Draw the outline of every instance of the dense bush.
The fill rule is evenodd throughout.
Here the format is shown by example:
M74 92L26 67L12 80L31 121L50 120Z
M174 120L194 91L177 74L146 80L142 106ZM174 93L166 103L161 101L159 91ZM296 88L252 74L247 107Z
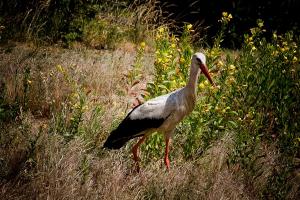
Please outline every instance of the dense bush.
M0 31L1 41L6 41L7 39L39 41L40 42L56 43L62 40L66 47L73 45L71 44L76 41L83 42L88 46L99 49L108 48L114 48L120 42L126 38L127 41L139 42L146 37L145 32L151 25L155 26L153 22L158 23L158 13L155 0L144 3L137 1L134 2L125 0L121 1L116 0L112 1L104 0L106 1L92 0L88 1L76 0L68 0L58 1L54 0L48 1L31 1L27 2L16 0L13 1L4 1L0 6Z
M292 29L297 34L299 34L299 25L300 17L297 12L300 8L300 2L296 0L285 0L277 2L270 0L263 0L265 1L257 0L248 1L240 0L229 1L207 0L189 0L185 1L177 0L171 0L169 1L162 1L163 9L173 13L170 17L175 20L178 25L180 25L184 22L188 22L194 24L200 24L201 27L202 37L207 36L205 41L211 45L214 43L212 38L219 30L217 21L221 12L225 10L230 12L233 15L234 19L230 25L231 28L228 31L225 36L226 40L224 41L223 46L233 48L241 48L243 41L243 34L256 24L256 19L261 19L265 21L267 30L266 35L268 39L272 34L272 32L276 30L280 33L284 33Z
M261 143L271 143L275 142L282 155L278 161L279 168L269 177L270 181L262 195L273 196L283 198L288 192L289 188L287 180L296 168L295 159L299 158L300 148L300 128L298 123L300 119L299 100L300 93L299 80L300 73L298 60L300 53L298 45L300 39L291 32L281 35L274 32L272 40L268 41L263 35L265 31L263 21L258 19L256 27L250 29L250 33L245 34L243 46L239 52L223 51L220 47L228 24L232 18L231 14L223 13L220 31L215 39L213 48L205 50L208 60L208 64L218 87L211 87L209 83L200 78L198 102L193 113L180 124L176 131L179 136L175 136L176 140L185 141L175 148L181 148L186 159L195 159L200 155L217 139L226 133L233 133L235 146L228 162L230 164L238 164L248 172L252 177L259 176L259 169L255 167L260 156L257 151ZM187 79L191 55L194 51L191 42L190 34L193 30L191 25L186 25L180 38L169 33L167 28L162 27L158 30L156 38L156 54L154 82L147 85L151 97L167 93L177 88L184 86ZM147 157L161 156L160 147L164 145L163 138L159 135L154 135L147 143L144 148L148 151Z

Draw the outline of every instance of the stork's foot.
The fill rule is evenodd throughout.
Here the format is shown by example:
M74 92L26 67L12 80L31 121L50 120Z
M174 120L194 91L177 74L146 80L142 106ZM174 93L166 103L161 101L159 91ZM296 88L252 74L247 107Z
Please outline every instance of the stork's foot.
M135 162L135 167L137 172L140 172L140 168L139 163L140 159L138 155L138 149L142 142L144 142L144 141L146 138L146 136L143 136L138 142L137 144L133 146L132 150L133 156L133 158Z
M135 148L133 148L133 153L134 167L136 172L139 173L140 171L140 167L139 163L140 159L137 154L137 149Z
M140 173L140 168L139 163L136 162L134 165L134 169L135 167L134 172L139 173Z

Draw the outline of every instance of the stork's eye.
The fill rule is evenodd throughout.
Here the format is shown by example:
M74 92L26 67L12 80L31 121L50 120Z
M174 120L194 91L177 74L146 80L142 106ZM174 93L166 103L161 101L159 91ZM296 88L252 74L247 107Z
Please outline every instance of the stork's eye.
M201 64L202 63L201 59L197 57L196 60Z

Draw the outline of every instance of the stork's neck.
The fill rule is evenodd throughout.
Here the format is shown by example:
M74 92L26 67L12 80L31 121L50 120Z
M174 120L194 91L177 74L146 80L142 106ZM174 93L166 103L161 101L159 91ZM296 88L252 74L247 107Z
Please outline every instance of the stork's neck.
M197 90L197 86L198 78L200 74L200 68L194 64L192 63L191 67L190 72L189 80L186 86L186 89L188 97L191 98L191 97L194 98L196 97Z

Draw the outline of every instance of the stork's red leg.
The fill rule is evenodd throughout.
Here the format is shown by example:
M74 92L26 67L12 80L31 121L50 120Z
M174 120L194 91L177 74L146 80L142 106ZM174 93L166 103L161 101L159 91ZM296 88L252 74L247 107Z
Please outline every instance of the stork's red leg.
M133 158L135 162L137 171L139 172L140 170L139 164L138 161L139 163L138 150L139 146L143 143L146 138L146 135L144 135L138 142L138 143L134 145L132 149L133 157Z
M169 148L170 138L169 136L166 136L165 142L166 142L165 154L164 161L167 168L169 171L170 166L169 155L168 156L169 152Z

